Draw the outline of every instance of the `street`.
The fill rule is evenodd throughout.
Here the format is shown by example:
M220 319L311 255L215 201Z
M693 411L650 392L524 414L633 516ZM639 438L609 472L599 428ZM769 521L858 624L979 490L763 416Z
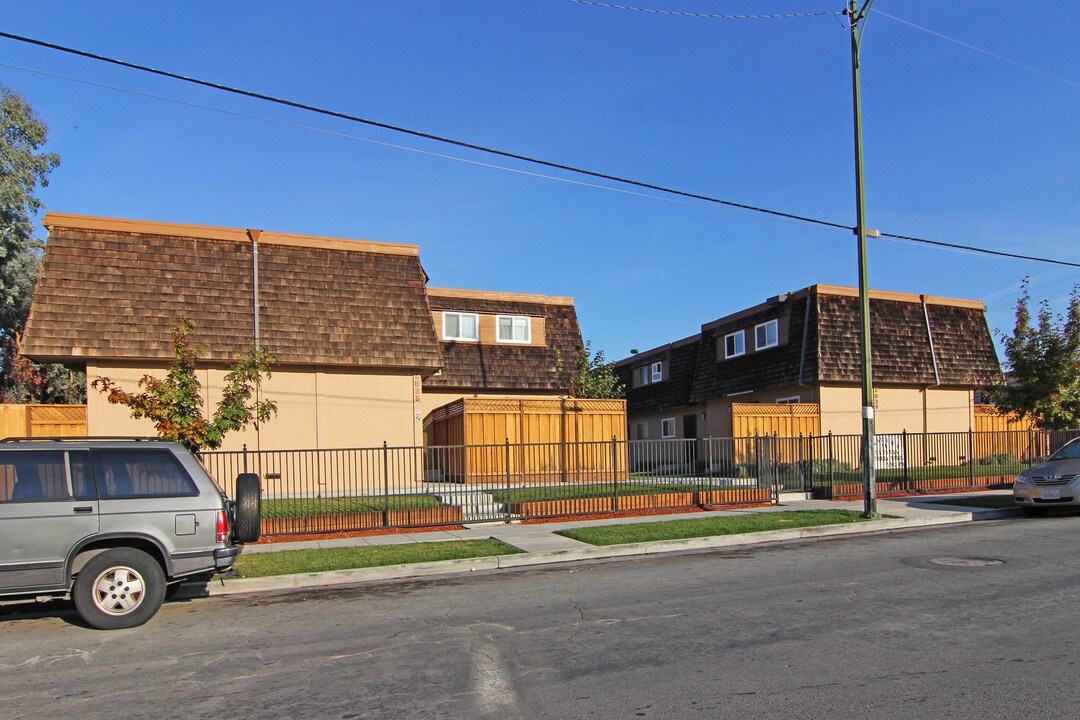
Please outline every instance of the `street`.
M29 607L0 615L0 694L5 718L626 718L1063 718L1080 716L1080 691L1076 682L1080 617L1080 559L1074 549L1080 534L1080 516L975 522L953 527L756 547L739 550L650 557L289 594L223 597L170 603L145 627L113 632L86 630L72 612Z

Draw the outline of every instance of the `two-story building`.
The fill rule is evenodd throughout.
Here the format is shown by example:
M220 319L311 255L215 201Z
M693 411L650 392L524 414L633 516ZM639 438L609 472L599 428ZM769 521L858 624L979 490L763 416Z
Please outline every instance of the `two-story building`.
M816 285L773 297L760 304L704 324L698 334L618 360L617 369L627 388L629 435L631 439L729 437L738 433L737 414L753 404L788 404L815 405L819 420L814 430L821 433L856 434L861 432L861 370L857 289L827 285ZM1003 381L982 302L899 292L870 291L870 316L876 426L879 433L966 431L973 427L975 391Z

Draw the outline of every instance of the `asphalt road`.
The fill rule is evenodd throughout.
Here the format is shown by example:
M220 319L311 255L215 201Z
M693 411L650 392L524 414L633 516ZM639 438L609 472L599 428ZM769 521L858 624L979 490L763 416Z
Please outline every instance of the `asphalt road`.
M148 626L105 633L82 628L72 612L24 612L0 616L0 716L7 718L725 718L1080 718L1080 552L1080 516L971 523L961 526L718 552L651 557L291 594L211 598L168 604Z

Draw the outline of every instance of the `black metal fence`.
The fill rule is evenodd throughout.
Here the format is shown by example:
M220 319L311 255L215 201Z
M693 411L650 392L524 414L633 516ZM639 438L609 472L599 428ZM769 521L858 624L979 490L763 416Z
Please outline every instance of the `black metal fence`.
M263 530L265 534L318 533L392 527L451 525L473 522L584 515L654 509L776 502L780 492L800 492L828 499L861 495L860 435L827 435L808 437L709 438L698 440L657 440L418 447L392 447L316 450L206 452L201 461L230 496L238 473L255 471L264 479ZM879 494L1006 486L1021 471L1080 433L1005 432L878 435L874 448Z

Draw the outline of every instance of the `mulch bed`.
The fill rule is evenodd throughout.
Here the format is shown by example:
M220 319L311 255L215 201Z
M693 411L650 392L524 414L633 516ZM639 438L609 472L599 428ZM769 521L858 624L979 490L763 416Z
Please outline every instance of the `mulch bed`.
M345 531L303 534L273 535L261 537L255 545L289 542L312 541L358 537L431 532L450 530L461 530L465 529L463 525L444 525L439 526L404 528L385 528L351 531Z
M676 508L642 509L567 516L522 519L520 523L524 525L541 524L587 520L606 520L624 517L636 517L692 513L709 511L741 509L767 506L771 503L743 503L718 506L692 506Z

